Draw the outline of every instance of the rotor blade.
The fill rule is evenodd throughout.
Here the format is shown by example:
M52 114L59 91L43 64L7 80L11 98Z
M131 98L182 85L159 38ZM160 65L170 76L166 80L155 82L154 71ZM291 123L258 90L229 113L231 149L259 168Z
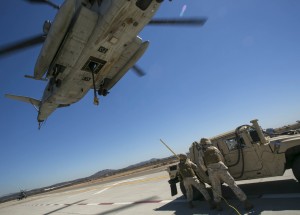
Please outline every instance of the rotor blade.
M27 2L35 4L38 3L43 4L47 4L56 9L59 9L60 8L59 5L56 4L48 0L26 0Z
M191 18L183 19L179 18L181 19L155 19L150 21L149 24L152 25L188 25L203 26L207 20L207 18Z
M143 70L137 66L135 64L132 68L137 75L141 77L145 75L145 71L144 73Z
M25 49L25 48L40 44L44 42L46 37L46 35L42 34L35 36L28 39L23 40L16 43L15 43L1 47L0 48L0 56L6 55L16 51L18 50Z

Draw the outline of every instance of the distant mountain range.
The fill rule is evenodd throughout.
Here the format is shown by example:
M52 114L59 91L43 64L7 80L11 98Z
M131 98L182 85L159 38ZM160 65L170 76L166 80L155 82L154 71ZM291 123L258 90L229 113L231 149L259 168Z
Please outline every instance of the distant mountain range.
M154 163L159 163L167 159L170 159L170 157L161 159L153 158L149 160L137 163L138 164L131 165L121 169L116 170L110 169L108 169L102 170L88 177L93 179L95 178L98 178L110 176L120 172L122 172L139 168L146 166L156 164Z
M90 178L96 178L105 177L113 174L118 171L116 170L110 169L107 169L99 171L98 172L90 176Z

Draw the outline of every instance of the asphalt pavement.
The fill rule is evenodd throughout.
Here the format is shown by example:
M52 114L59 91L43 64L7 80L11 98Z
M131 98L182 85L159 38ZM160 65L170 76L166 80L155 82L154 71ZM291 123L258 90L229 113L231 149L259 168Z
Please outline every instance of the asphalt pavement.
M39 214L43 215L54 214L61 215L65 214L88 215L96 215L111 214L124 215L147 214L172 214L181 215L204 214L287 214L300 214L300 185L294 177L292 171L288 170L283 176L260 179L242 181L238 182L239 186L244 190L250 201L255 205L254 209L248 212L244 211L243 206L236 198L232 192L227 186L223 186L223 195L230 205L234 207L236 211L223 202L224 211L220 212L213 210L209 210L208 204L204 201L194 201L195 208L191 209L188 206L178 187L178 194L172 198L168 182L168 173L162 168L116 179L109 181L86 185L81 187L71 188L59 191L51 192L35 196L31 196L26 199L19 201L16 200L0 204L0 215L26 215Z

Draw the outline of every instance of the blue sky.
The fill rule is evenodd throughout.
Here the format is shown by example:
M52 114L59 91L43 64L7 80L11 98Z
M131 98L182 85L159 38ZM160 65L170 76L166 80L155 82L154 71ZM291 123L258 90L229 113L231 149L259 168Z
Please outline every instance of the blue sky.
M50 116L41 130L37 130L36 111L30 105L4 98L4 94L9 93L40 98L46 83L23 78L24 74L33 74L33 70L40 46L0 59L0 98L1 102L0 125L0 196L7 193L16 192L20 189L30 189L91 175L102 169L117 169L145 160L170 156L170 152L159 142L160 137L178 153L185 152L193 141L205 136L209 137L230 130L257 117L263 128L285 125L299 120L300 108L299 92L300 84L300 2L296 0L229 0L225 1L211 0L174 0L173 2L165 1L155 17L174 17L179 18L182 8L187 5L183 17L205 16L209 19L203 28L181 27L161 27L148 26L139 34L143 39L150 41L150 47L138 63L148 74L140 79L131 71L113 88L106 98L101 97L99 107L93 105L93 92L88 93L81 101L67 108L59 109ZM28 4L24 1L12 0L1 4L5 9L0 16L0 45L41 33L44 20L54 18L55 10L43 5L38 6ZM60 5L63 1L54 1Z

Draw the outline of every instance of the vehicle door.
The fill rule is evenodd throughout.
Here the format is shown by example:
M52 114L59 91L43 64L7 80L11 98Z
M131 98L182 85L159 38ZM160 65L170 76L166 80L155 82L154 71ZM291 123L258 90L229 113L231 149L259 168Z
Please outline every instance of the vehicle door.
M231 136L233 137L228 137L220 140L218 143L219 147L222 148L223 153L225 161L225 164L228 166L229 170L233 177L238 178L242 176L242 173L248 172L257 171L261 170L263 166L260 158L255 148L247 137L241 137L241 144L238 144L237 140L235 136Z

